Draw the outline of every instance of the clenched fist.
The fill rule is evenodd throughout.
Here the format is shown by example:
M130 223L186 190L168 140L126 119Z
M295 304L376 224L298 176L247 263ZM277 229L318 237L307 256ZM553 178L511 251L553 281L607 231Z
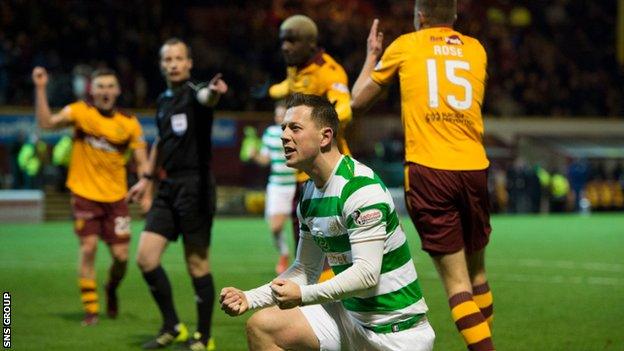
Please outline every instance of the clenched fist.
M32 78L33 82L36 87L45 87L48 83L48 74L45 68L38 66L33 69L32 76Z

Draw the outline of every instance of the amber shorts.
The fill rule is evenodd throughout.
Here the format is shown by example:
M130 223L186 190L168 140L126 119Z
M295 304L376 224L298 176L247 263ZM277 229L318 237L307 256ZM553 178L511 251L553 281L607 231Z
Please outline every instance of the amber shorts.
M489 209L489 201L487 187L487 170L465 171L457 171L439 170L408 162L406 166L405 189L405 199L408 211L421 239L422 249L432 255L448 254L464 249L469 253L483 249L488 243L491 231Z
M73 211L75 232L79 237L93 235L97 235L105 242L109 244L116 244L129 242L131 233L130 226L131 222L130 219L128 206L124 199L114 202L101 202L90 200L75 194L72 194L71 202Z

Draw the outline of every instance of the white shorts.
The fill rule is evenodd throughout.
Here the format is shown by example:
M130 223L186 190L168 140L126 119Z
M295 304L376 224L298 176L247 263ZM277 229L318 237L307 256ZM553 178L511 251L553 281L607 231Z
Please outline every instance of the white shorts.
M394 333L376 333L363 327L354 320L340 302L330 302L325 304L305 306L300 308L306 318L310 324L320 343L320 351L329 351L353 350L362 351L385 350L392 351L432 351L434 343L435 334L428 320L424 318L411 328Z
M265 203L265 215L267 219L271 216L279 214L285 214L290 215L292 211L293 201L296 189L294 184L292 185L280 185L268 184L267 189Z

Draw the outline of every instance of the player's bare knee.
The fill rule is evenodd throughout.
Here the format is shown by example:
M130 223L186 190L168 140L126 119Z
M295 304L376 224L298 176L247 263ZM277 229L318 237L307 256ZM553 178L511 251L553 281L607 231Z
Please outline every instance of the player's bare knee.
M263 309L256 312L247 320L246 325L246 330L248 335L252 335L261 336L261 335L268 336L272 334L275 329L274 327L275 323L280 320L275 314L273 309Z
M136 262L139 268L142 272L148 272L153 270L158 267L160 263L158 259L144 252L139 251L137 255Z
M122 264L127 262L129 257L129 254L127 245L124 247L120 245L112 245L111 248L111 254L113 259L116 264Z
M283 224L281 223L276 223L272 222L270 226L270 229L273 234L274 235L278 235L282 232L283 228Z
M93 259L95 256L97 249L97 241L95 244L89 243L82 243L80 246L80 251L83 258L89 259Z
M113 259L116 264L127 264L128 258L128 253L118 253L113 255Z
M207 260L187 260L187 268L190 275L195 278L201 277L206 275L210 273L210 268L209 264Z

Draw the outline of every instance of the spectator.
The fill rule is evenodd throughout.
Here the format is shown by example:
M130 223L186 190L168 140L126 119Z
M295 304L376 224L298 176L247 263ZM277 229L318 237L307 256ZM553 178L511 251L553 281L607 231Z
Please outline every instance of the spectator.
M10 146L10 169L12 177L12 189L22 189L25 183L24 175L19 164L19 155L25 140L24 139L24 132L20 131Z
M342 63L353 81L362 61L363 43L357 40L368 32L368 19L376 14L393 19L392 27L383 28L387 42L413 29L413 3L405 1L381 0L331 0L210 2L185 8L170 0L155 3L148 6L137 0L118 2L38 2L10 0L0 4L0 100L12 105L29 104L32 97L26 77L34 65L45 65L58 74L57 81L71 80L71 69L78 64L87 64L95 68L102 65L93 57L98 57L121 73L125 94L123 104L128 107L154 107L156 97L163 87L151 61L162 39L174 35L188 38L196 49L196 74L199 79L209 79L209 72L222 71L228 78L233 92L224 103L224 109L247 110L272 109L269 99L253 99L249 86L267 86L283 76L281 61L273 40L283 19L295 13L304 13L314 19L322 30L319 43ZM458 26L461 31L479 39L487 50L491 64L484 113L496 115L624 115L624 71L614 58L616 2L555 0L544 8L540 2L490 0L486 1L462 1ZM398 111L400 100L392 90L379 109ZM59 105L73 99L71 90L62 90L56 97ZM254 88L255 98L263 96Z
M17 160L24 179L24 189L38 189L42 187L41 171L44 163L47 150L47 146L44 141L41 140L37 134L33 133L29 137L28 141L21 146Z

